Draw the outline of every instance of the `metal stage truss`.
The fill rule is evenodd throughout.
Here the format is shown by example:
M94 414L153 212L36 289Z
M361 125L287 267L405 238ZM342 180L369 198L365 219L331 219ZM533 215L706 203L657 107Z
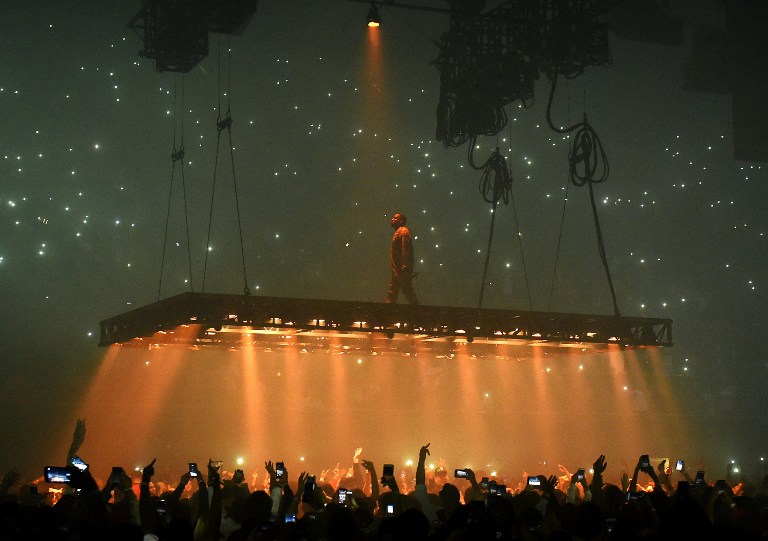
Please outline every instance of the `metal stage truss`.
M154 348L172 346L234 349L255 346L272 350L295 346L307 351L367 352L371 353L432 351L450 356L457 347L469 348L478 356L508 354L510 345L519 353L539 346L549 353L606 351L609 347L636 348L672 346L672 320L666 319L434 306L235 295L188 292L100 321L100 346L120 345L130 347Z

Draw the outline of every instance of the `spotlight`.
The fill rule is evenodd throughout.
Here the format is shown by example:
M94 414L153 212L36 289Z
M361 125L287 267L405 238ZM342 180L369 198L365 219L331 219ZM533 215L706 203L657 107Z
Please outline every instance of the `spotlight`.
M368 13L367 19L367 23L369 27L379 27L381 23L381 19L376 5L372 3Z

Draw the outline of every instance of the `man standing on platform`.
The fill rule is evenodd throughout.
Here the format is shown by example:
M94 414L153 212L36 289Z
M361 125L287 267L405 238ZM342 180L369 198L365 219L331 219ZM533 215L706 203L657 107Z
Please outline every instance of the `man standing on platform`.
M395 230L391 243L390 254L391 279L388 287L386 303L392 303L396 302L399 290L402 290L410 304L415 305L419 304L412 282L414 266L414 254L411 234L406 225L406 216L397 212L391 219L391 225Z

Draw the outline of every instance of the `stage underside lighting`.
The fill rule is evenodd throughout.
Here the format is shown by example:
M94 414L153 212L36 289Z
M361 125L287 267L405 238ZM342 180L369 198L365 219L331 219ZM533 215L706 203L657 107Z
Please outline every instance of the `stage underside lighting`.
M173 346L234 349L258 347L270 350L300 347L308 352L323 351L335 352L406 353L429 350L439 355L450 355L459 350L480 356L528 356L533 348L564 353L605 351L614 347L639 348L671 346L671 320L609 316L398 304L199 293L183 293L105 320L101 322L100 347L116 344L128 347L155 348Z

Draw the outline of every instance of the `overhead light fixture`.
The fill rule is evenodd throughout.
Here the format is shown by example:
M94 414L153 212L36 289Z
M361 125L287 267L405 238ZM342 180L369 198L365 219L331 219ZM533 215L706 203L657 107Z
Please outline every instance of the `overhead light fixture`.
M367 23L369 27L379 27L381 23L381 19L376 5L372 3L368 13L367 19Z

